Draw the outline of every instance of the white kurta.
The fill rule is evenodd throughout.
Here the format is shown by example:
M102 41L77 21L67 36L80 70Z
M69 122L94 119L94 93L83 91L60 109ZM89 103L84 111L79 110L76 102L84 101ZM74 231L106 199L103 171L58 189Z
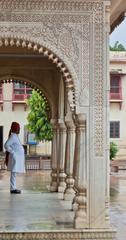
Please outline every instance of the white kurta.
M9 156L9 160L7 170L14 172L22 173L25 172L25 160L24 149L21 143L17 134L16 133L12 133L8 140L6 142L4 146L7 152L8 151L10 153Z

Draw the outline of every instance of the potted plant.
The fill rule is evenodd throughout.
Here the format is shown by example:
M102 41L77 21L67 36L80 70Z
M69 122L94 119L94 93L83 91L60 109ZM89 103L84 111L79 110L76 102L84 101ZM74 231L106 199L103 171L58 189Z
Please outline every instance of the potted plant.
M114 158L115 158L118 151L118 147L117 146L114 142L110 142L110 160L114 160Z

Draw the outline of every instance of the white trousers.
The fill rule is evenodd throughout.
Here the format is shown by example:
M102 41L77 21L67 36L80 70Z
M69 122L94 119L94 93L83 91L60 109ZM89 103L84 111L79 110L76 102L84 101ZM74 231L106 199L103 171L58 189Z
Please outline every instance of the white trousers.
M15 190L16 188L16 172L11 172L10 179L10 190Z

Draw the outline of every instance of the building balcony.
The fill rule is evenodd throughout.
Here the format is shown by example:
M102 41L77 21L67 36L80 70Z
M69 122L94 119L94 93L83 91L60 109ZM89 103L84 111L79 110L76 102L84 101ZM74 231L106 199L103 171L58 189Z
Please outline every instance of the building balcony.
M110 103L119 103L119 106L121 110L123 100L122 97L122 92L114 93L110 92L110 101L109 99Z
M122 101L122 93L121 92L115 93L110 92L110 101L116 101L114 100L118 101Z
M23 104L24 105L24 109L26 112L27 104L27 100L30 98L31 94L13 94L12 103L12 110L14 110L14 105L17 104Z
M20 103L18 102L25 103L26 103L26 100L30 98L31 95L29 94L13 94L13 100L11 101L15 102Z

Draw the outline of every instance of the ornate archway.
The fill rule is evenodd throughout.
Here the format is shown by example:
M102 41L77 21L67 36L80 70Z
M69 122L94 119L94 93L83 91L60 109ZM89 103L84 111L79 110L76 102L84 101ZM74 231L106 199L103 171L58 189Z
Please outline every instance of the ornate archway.
M52 115L51 113L53 108L52 103L49 97L47 92L45 92L42 88L41 90L41 86L40 86L36 83L34 83L30 80L28 78L24 78L24 77L12 74L10 75L5 75L1 77L0 78L0 84L9 83L22 83L30 87L38 92L46 101L50 112L50 116Z
M34 51L45 56L53 62L60 70L67 86L67 94L70 105L72 111L75 111L77 115L75 119L76 135L76 140L75 155L78 173L76 175L78 194L77 202L79 206L75 216L75 228L92 228L103 229L102 234L95 232L99 239L103 239L107 234L105 229L109 225L107 215L107 207L109 183L107 171L108 169L108 147L107 124L108 120L107 113L107 72L108 64L107 47L109 27L109 2L104 0L85 1L79 0L65 1L51 0L46 1L26 0L5 0L0 2L1 17L0 33L1 41L1 49L10 46L20 46ZM67 153L73 153L72 147L71 134L74 131L73 126L67 119L67 134L68 146ZM60 146L64 146L66 141L66 131L64 123L60 121L60 130L56 132L56 137L60 136ZM64 173L61 165L60 177L64 179ZM63 161L65 149L61 149L61 157ZM94 233L90 232L89 237L94 237ZM112 232L110 229L110 237L112 240Z
M74 111L75 109L75 89L73 79L71 74L64 62L54 53L46 47L41 46L39 43L35 43L27 40L17 38L9 38L5 37L0 39L0 47L13 47L13 46L17 47L26 48L29 50L33 50L33 52L37 52L42 55L48 58L52 63L56 65L57 69L58 68L62 75L67 91L68 102L69 102L71 110Z

